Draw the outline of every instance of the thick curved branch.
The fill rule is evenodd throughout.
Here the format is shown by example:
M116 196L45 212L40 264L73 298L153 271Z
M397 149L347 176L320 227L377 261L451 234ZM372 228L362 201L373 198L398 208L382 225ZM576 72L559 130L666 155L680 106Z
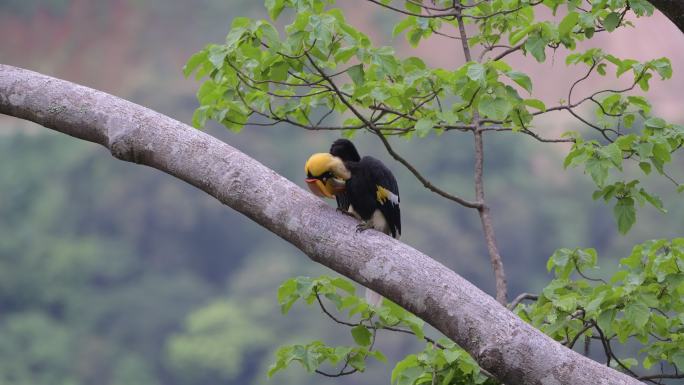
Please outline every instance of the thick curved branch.
M650 3L672 21L677 27L680 31L684 32L684 3L680 0L649 0Z
M355 233L355 220L340 213L298 186L227 144L159 113L99 91L11 66L0 65L0 113L32 121L51 129L105 146L116 158L156 168L195 186L248 217L301 250L312 259L377 292L417 315L467 350L482 367L507 384L640 384L636 380L569 350L524 322L493 299L457 274L419 251L379 232Z

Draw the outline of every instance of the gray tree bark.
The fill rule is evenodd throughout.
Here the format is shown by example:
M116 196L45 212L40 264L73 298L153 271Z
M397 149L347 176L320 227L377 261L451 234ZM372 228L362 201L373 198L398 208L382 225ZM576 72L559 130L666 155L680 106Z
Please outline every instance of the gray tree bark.
M339 213L295 184L227 144L182 123L148 109L105 93L23 69L0 64L0 113L32 121L51 129L104 146L118 159L154 167L195 186L263 226L300 249L314 261L324 265L396 302L429 323L468 351L482 367L509 385L639 384L638 381L566 348L524 322L493 299L457 274L426 255L386 235L372 231L356 234L354 220Z
M680 31L684 32L684 1L680 0L649 0L650 3L673 22L677 26Z

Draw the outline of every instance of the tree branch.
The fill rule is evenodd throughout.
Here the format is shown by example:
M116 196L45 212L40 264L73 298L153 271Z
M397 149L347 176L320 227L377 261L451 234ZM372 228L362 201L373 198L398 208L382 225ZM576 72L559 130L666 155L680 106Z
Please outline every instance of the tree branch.
M201 189L226 205L238 211L301 250L313 260L377 292L417 315L468 351L482 367L507 384L640 384L637 380L604 366L562 346L523 321L459 275L424 254L382 233L370 231L359 234L355 232L356 221L339 213L322 201L293 183L227 144L166 116L99 91L11 66L0 65L0 113L32 121L51 129L104 146L118 159L156 168Z
M677 27L680 31L684 32L684 3L680 0L649 0L650 3L672 21Z
M475 159L474 174L476 199L480 206L478 210L481 221L487 248L495 278L496 288L496 298L499 303L505 306L507 303L507 283L502 259L497 246L489 209L485 202L484 183L483 175L484 159L483 133L479 114L476 110L473 115L475 154ZM458 9L456 17L459 32L461 39L464 56L467 61L472 61L471 53L468 44L468 40L462 15Z

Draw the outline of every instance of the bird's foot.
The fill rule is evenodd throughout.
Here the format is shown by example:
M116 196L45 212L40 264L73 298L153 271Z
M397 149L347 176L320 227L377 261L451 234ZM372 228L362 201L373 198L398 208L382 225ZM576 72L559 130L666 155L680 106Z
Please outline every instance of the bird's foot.
M356 226L356 232L359 233L369 229L372 229L373 227L371 223L363 221L365 222L362 222Z
M336 210L341 213L343 214L352 217L356 217L352 213L342 208L338 207Z

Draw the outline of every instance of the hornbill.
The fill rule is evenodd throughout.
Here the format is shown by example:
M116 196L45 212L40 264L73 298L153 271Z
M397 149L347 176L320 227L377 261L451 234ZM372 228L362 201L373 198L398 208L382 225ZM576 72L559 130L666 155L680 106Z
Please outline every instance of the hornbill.
M332 143L329 153L318 153L311 156L305 164L306 182L313 193L318 196L330 198L336 197L339 210L355 217L362 221L357 227L357 232L372 228L396 238L400 237L401 229L398 186L395 178L389 169L380 161L375 158L368 156L361 158L351 141L344 139L339 139ZM382 303L382 296L370 289L366 289L365 297L368 303L377 307Z
M380 161L375 158L368 156L361 158L352 142L346 139L338 139L332 145L329 153L318 153L311 156L305 164L306 182L313 193L321 197L336 198L339 210L347 212L363 222L357 226L357 232L372 228L398 239L401 232L398 185L395 178L389 169Z

